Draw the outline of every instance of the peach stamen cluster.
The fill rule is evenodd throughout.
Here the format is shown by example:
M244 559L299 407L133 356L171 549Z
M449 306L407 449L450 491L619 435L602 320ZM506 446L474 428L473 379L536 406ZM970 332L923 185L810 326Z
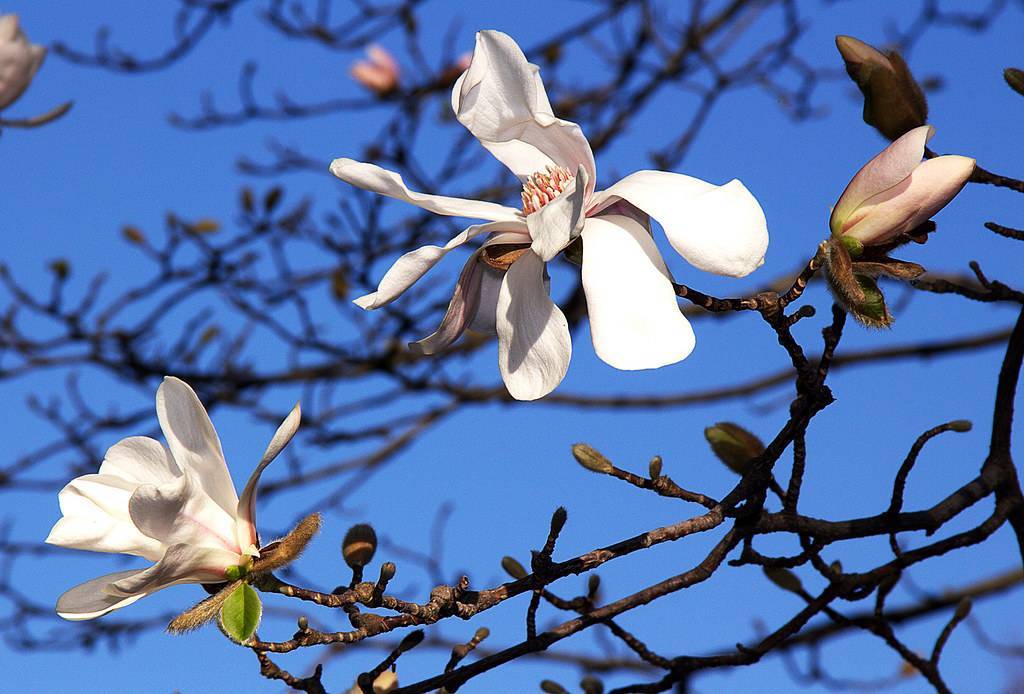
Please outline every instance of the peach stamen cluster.
M531 175L524 184L521 195L524 215L528 215L539 210L562 192L567 184L575 178L565 167L548 165L545 172L537 172Z

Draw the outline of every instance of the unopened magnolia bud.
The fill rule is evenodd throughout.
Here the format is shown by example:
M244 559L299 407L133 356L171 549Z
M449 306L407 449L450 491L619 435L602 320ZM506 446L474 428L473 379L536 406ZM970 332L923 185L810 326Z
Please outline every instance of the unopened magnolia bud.
M489 628L485 627L481 627L475 632L472 640L477 643L481 642L487 638L490 634Z
M583 443L577 443L572 446L572 453L578 463L587 469L597 473L604 474L610 473L613 469L612 463L593 447Z
M953 617L958 621L965 619L970 614L973 604L969 597L964 597L958 604Z
M971 431L973 425L971 421L967 420L955 420L948 423L949 429L955 432L963 433Z
M501 561L502 568L513 578L518 580L524 578L528 575L527 572L520 562L510 556L504 556Z
M860 89L864 97L863 119L892 141L910 130L925 124L928 112L927 103L922 90L913 77L901 55L894 50L884 54L871 46L850 36L837 36L836 45L845 63L848 74Z
M1004 71L1004 78L1007 83L1013 90L1022 95L1024 95L1024 71L1016 68L1006 68Z
M602 682L592 675L585 675L580 682L580 687L584 694L603 694L604 690L604 686Z
M308 618L305 616L300 616L297 620L297 626L299 631L304 631L308 630L309 626Z
M836 574L842 574L843 568L841 561L835 559L830 565L831 570Z
M593 598L596 596L600 588L601 579L599 574L590 574L588 578L587 593L588 597Z
M143 243L145 240L144 236L141 230L134 226L124 226L121 232L123 237L130 243L139 244Z
M655 480L661 477L663 462L661 456L654 456L649 463L649 477L651 480Z
M802 583L799 578L791 571L787 569L779 567L764 567L764 572L767 578L780 588L787 591L800 594L803 590Z
M377 545L377 538L374 529L368 524L358 524L353 526L347 531L342 544L342 553L344 561L352 569L361 568L370 562L375 553Z
M70 274L70 265L66 259L58 259L53 261L49 264L49 268L58 279L66 279Z
M728 422L720 422L705 429L704 434L714 453L728 468L737 474L744 474L752 460L764 452L765 446L759 438L738 425Z
M543 680L540 684L540 689L547 694L568 694L568 691L563 686L551 680Z
M416 630L405 636L400 642L397 649L399 652L404 653L419 645L424 639L426 633L422 630Z

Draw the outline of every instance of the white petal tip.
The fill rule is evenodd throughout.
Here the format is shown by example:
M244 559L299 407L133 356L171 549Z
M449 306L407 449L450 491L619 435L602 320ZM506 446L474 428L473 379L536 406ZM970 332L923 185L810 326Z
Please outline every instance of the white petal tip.
M353 300L353 303L364 310L372 310L377 307L376 302L377 293L375 292L359 297Z

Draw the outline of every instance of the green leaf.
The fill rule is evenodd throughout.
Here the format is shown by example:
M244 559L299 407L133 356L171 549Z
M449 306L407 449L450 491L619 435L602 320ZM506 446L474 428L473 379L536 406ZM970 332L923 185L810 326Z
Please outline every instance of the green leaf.
M249 584L241 584L226 599L221 609L221 624L230 638L239 642L243 642L251 638L259 624L262 614L262 604L256 591Z

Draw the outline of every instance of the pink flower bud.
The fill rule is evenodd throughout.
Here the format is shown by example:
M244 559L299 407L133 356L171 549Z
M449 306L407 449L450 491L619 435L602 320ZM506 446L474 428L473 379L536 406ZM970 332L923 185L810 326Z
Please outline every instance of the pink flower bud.
M0 15L0 111L16 101L29 85L46 56L46 48L40 45L30 44L27 38L20 29L17 14Z
M368 59L355 62L350 69L350 74L353 79L371 91L381 95L394 91L399 86L400 70L399 65L390 52L375 44L369 46L366 51Z
M954 198L964 186L974 170L975 159L956 155L941 156L922 162L925 144L935 130L930 126L921 126L907 132L861 168L848 185L833 210L830 220L832 235L854 238L865 245L879 245L888 243L926 222Z

